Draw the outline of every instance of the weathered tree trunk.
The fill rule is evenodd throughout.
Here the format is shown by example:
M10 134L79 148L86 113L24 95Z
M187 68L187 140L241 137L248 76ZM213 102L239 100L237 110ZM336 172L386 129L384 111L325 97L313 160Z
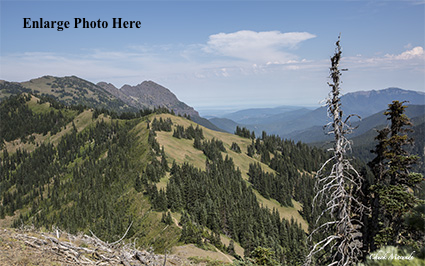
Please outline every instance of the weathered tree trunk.
M328 236L312 246L311 250L306 260L305 265L310 265L314 263L314 255L321 253L329 253L320 255L328 265L351 265L356 263L361 256L362 238L359 229L361 221L361 217L364 207L362 203L357 199L356 194L360 191L362 178L354 168L346 157L346 153L350 148L350 142L346 139L345 135L350 133L353 129L348 125L348 121L353 115L348 116L347 119L343 120L343 113L340 107L340 79L341 73L339 67L339 62L341 58L341 53L340 39L337 40L335 53L331 60L330 77L334 83L328 83L331 88L331 92L327 102L328 110L328 114L332 121L327 125L330 129L328 134L334 134L333 157L324 163L318 172L317 177L316 186L317 192L313 202L313 209L315 204L320 205L325 202L325 210L323 210L316 221L317 227L310 235L310 241L313 235L320 232ZM320 219L328 215L332 220L323 223ZM329 174L324 174L327 166L333 163Z

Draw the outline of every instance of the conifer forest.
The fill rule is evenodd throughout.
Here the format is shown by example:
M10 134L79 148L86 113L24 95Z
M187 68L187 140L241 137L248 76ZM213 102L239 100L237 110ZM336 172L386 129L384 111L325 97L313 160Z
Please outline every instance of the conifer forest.
M214 130L198 117L178 113L164 105L137 111L116 101L111 105L100 97L101 105L64 101L64 97L73 97L72 93L54 97L12 82L1 82L0 123L0 220L17 230L28 227L47 232L56 227L70 234L92 234L106 243L112 243L125 235L122 241L161 254L168 254L177 247L193 247L199 250L220 253L230 258L228 262L191 258L192 263L202 262L206 265L383 265L384 261L373 259L390 249L401 258L410 257L396 265L423 265L425 258L425 189L423 171L423 134L407 115L408 103L396 100L388 102L387 108L382 114L388 125L375 130L373 145L360 151L348 137L355 129L348 120L355 117L344 113L345 106L341 104L340 84L343 77L339 64L342 54L339 38L330 66L330 93L327 102L329 121L325 131L334 138L329 145L312 145L287 139L263 131L261 135L238 124L233 134ZM54 82L55 88L75 87L82 92L86 83L74 83L71 78L66 83Z

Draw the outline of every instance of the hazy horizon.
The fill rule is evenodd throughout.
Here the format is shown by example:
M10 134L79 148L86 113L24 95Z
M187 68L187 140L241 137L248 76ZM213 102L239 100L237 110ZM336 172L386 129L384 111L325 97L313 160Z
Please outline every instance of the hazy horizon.
M272 101L245 101L241 100L237 101L221 101L220 103L214 102L209 102L208 104L200 105L195 102L188 102L180 98L173 90L173 88L166 88L168 89L181 101L192 107L203 117L221 117L238 111L250 109L260 109L267 108L272 109L282 107L307 108L312 110L324 106L328 94L326 94L314 104L304 103L303 98L299 98L300 102L299 103L293 102L286 104L285 99L275 99ZM342 95L350 93L358 92L379 91L391 88L397 88L399 87L387 87L387 88L367 90L360 90L347 92L341 91ZM36 77L26 80L5 80L9 82L25 82L43 77ZM425 95L425 91L417 90L407 90L410 91L415 91ZM134 84L122 84L125 85L136 86L144 81ZM106 80L100 81L112 84L119 89L116 85ZM153 80L150 80L162 86L164 86ZM75 75L65 75L68 76L77 76ZM45 76L53 76L51 75L42 75ZM86 80L90 82L94 82L90 80ZM404 88L399 88L405 90Z
M343 73L341 90L345 93L362 90L377 90L393 87L419 91L425 88L425 47L424 1L184 1L36 1L0 1L1 20L0 79L18 81L27 80L44 75L62 76L75 75L95 83L105 81L120 87L124 84L134 85L146 80L152 80L171 90L182 101L199 109L211 106L260 106L299 105L315 106L328 95L329 58L333 55L336 40L341 32L342 57L341 66L350 70ZM59 31L55 28L24 28L24 18L74 22L74 18L83 18L89 21L104 21L112 24L112 18L121 18L127 21L140 21L141 28L69 28Z

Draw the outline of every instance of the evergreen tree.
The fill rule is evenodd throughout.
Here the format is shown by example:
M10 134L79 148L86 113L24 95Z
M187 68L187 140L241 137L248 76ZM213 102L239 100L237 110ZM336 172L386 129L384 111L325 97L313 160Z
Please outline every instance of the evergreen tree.
M161 222L162 222L168 225L171 225L173 222L171 215L172 214L168 211L167 213L162 213L162 215Z
M164 148L164 146L162 146L161 153L161 162L162 170L165 171L169 171L169 167L167 162L165 153Z
M276 266L280 264L275 260L275 256L274 252L267 248L259 247L258 247L252 252L251 256L253 261L255 265L274 266Z
M229 245L226 250L227 252L228 253L233 256L235 256L236 255L234 243L234 242L233 238L232 241L231 239Z
M231 150L237 152L237 153L241 153L241 150L238 144L234 142L233 142L231 146Z
M370 224L375 226L370 228L368 233L372 236L369 240L369 249L373 251L385 245L391 245L393 246L411 244L411 235L404 221L404 216L412 211L413 209L420 201L413 193L414 187L423 180L423 175L410 171L414 163L418 160L418 156L410 155L405 148L410 145L414 142L407 135L412 125L409 118L404 113L406 107L403 102L393 101L385 113L387 119L391 122L391 126L378 131L376 148L372 152L377 155L369 164L373 172L375 179L370 188L371 193L372 213Z
M201 139L199 137L195 137L194 140L194 145L193 143L194 148L201 150L203 149L202 142L201 144Z

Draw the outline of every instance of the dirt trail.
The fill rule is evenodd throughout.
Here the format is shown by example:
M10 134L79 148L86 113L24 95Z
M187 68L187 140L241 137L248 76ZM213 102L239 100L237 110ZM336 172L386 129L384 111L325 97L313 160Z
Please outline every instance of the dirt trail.
M225 257L226 257L229 262L232 263L233 263L233 260L227 255L218 249L216 247L216 251L221 254Z
M172 216L172 218L175 224L178 228L182 229L182 226L179 225L179 223L176 218Z

